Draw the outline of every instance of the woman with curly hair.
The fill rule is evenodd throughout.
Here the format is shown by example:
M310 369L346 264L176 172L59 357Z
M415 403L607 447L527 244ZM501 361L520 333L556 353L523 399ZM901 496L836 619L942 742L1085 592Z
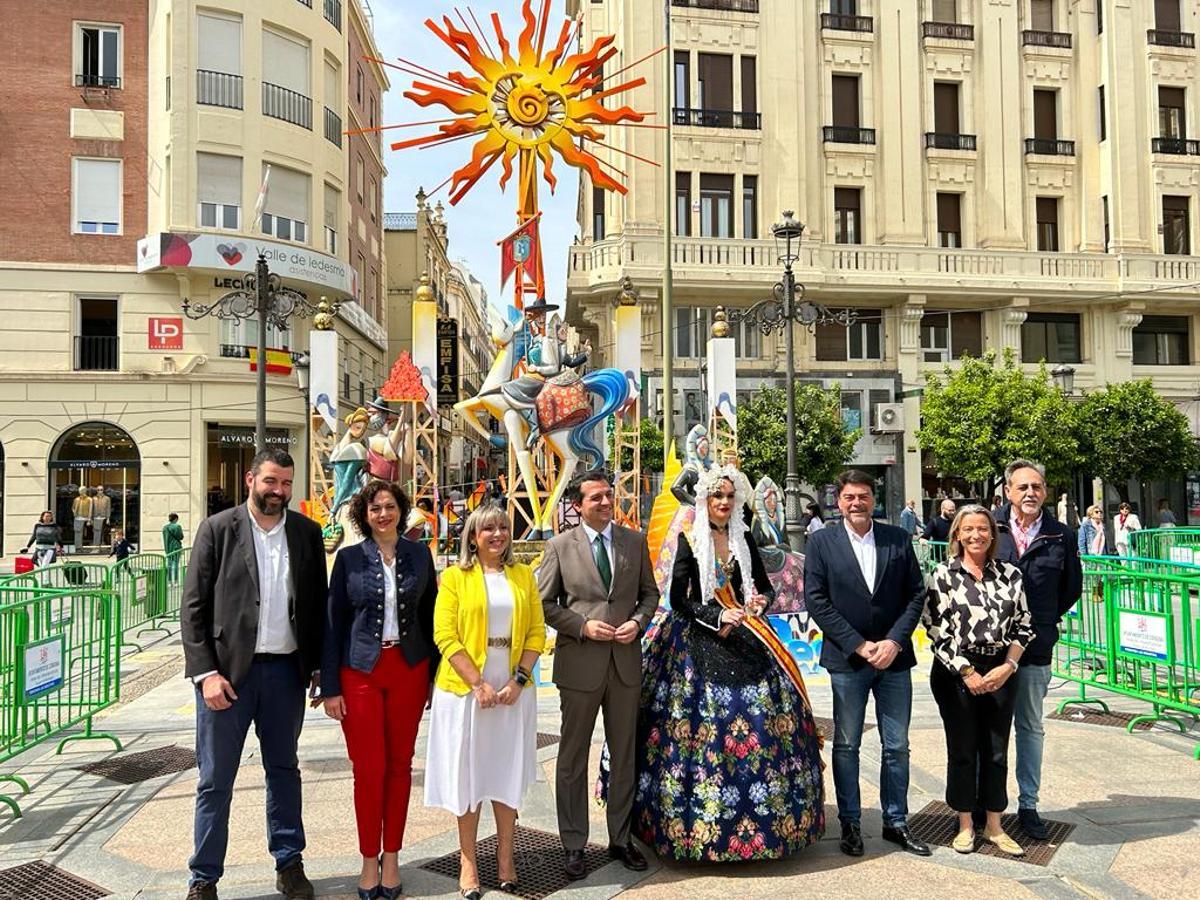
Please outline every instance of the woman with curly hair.
M428 547L402 538L397 531L408 515L409 500L398 484L373 479L353 498L348 517L365 540L338 552L330 580L325 640L321 670L321 695L326 715L341 723L353 769L355 811L362 865L358 888L359 898L398 898L401 893L398 853L403 844L412 779L411 765L420 719L429 698L440 658L434 642L433 623L438 580Z
M645 653L633 832L663 857L711 863L782 858L818 840L824 832L824 796L818 735L802 678L794 659L763 617L775 596L741 513L745 501L732 468L721 466L702 474L696 484L696 516L689 533L680 534L670 586L671 610ZM606 773L602 766L602 793L606 788Z

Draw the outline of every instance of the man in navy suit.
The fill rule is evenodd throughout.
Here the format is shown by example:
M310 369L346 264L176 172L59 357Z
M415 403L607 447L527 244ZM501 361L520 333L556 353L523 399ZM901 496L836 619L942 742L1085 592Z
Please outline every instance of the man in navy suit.
M829 671L832 685L834 726L833 771L842 835L839 848L848 855L861 856L864 851L860 822L859 757L868 696L874 694L877 723L883 748L880 778L880 796L883 813L883 838L918 856L930 856L929 848L913 836L907 825L907 795L909 779L908 735L912 702L911 668L916 664L911 636L920 619L926 596L926 586L908 535L900 528L873 521L875 480L863 471L849 470L838 477L838 505L844 519L810 535L806 550L804 588L808 612L824 632L820 664Z

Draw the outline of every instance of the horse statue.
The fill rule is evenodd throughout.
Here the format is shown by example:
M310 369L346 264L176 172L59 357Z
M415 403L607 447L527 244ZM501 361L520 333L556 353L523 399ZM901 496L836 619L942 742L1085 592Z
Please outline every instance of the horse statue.
M611 415L618 413L638 397L638 387L626 373L608 367L580 375L573 370L587 361L587 354L565 355L565 328L554 315L547 324L543 334L536 336L525 358L525 373L514 379L519 321L497 325L491 338L499 351L476 396L460 401L453 406L467 424L489 442L494 438L480 417L484 412L501 422L529 497L533 523L527 538L536 540L552 536L557 507L579 462L590 468L603 464L605 454L596 441L595 427ZM539 494L533 452L539 439L561 462L551 490L544 503ZM539 300L536 312L557 308Z

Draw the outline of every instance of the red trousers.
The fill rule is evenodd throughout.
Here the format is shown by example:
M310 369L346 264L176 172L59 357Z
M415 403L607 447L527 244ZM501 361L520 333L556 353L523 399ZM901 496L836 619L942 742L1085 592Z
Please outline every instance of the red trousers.
M383 649L374 669L368 675L344 666L340 671L346 713L342 726L353 767L355 811L360 851L362 857L377 857L382 852L398 852L402 847L412 783L412 761L419 724L427 700L430 681L427 660L410 667L399 648Z

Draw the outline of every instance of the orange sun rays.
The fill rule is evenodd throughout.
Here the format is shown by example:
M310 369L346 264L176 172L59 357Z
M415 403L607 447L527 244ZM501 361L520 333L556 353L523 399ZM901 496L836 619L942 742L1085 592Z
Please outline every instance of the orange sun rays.
M459 117L442 121L434 133L391 144L393 150L432 146L478 134L469 160L450 177L450 203L456 205L497 161L502 161L501 188L512 178L516 157L541 162L541 174L553 191L557 181L553 169L556 158L587 173L595 186L625 194L625 184L602 169L606 163L584 147L584 142L604 146L604 135L596 126L635 125L647 116L627 105L609 109L603 101L647 84L643 77L600 88L604 63L616 55L612 37L597 38L589 50L565 55L576 34L574 21L566 18L552 47L546 50L551 2L538 0L539 10L535 15L532 0L523 0L520 13L522 25L514 51L495 12L490 18L499 50L496 54L473 12L467 8L468 19L455 9L462 27L457 27L448 14L439 23L431 18L424 24L465 63L469 71L456 71L423 80L415 79L404 96L422 108L441 106ZM400 59L407 67L432 71Z

